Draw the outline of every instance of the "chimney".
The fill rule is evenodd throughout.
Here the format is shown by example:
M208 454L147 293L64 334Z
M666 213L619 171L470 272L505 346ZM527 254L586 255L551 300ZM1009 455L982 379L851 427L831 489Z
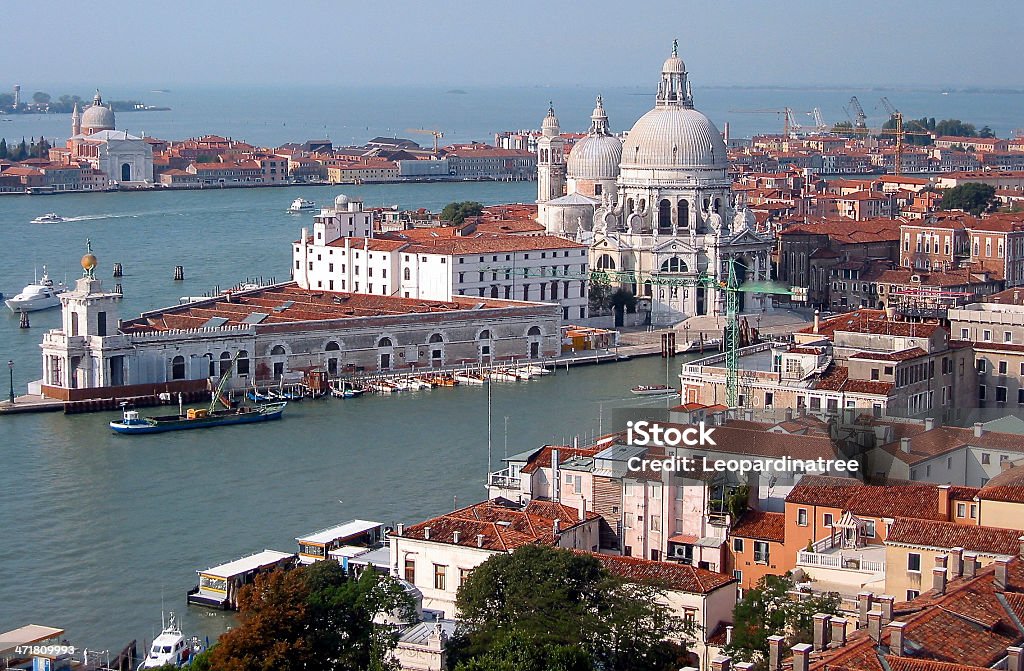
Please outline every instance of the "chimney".
M909 437L902 437L900 443L900 448L902 452L906 453L910 453L910 448L911 442Z
M1007 653L1007 671L1024 671L1024 648L1017 646L1011 646L1006 649Z
M1005 591L1007 587L1007 577L1008 559L1004 558L998 558L995 563L995 577L994 582L996 590L1001 591Z
M400 537L404 535L404 523L396 523L395 535Z
M787 407L785 413L785 417L787 421L791 421L793 418L793 409Z
M872 608L874 597L873 593L869 591L863 591L858 593L858 615L857 628L863 628L867 626L868 622L868 614Z
M733 625L727 625L725 629L726 641L726 645L730 645L732 642L733 631L734 629Z
M939 486L937 491L938 497L938 513L944 521L950 517L950 484L944 484Z
M976 553L970 552L965 552L963 555L964 564L963 573L964 578L968 579L972 579L976 577L976 573L978 566Z
M796 644L791 649L793 656L793 671L808 671L809 667L810 654L813 648L810 644Z
M730 671L731 663L731 658L726 656L718 656L711 660L711 671Z
M581 497L580 512L580 521L585 521L586 517L587 501L585 497Z
M430 537L431 527L427 526L423 528L424 535L424 539L426 540L430 540Z
M879 607L882 612L882 620L881 624L886 624L893 620L893 607L895 600L894 596L887 595L883 595L878 598Z
M831 627L831 631L829 647L834 648L839 648L845 646L846 642L846 627L847 621L845 617L839 616L832 616L830 620Z
M962 577L963 573L963 557L964 549L960 547L955 547L950 550L948 569L949 567L948 577L952 579Z
M947 568L948 562L948 555L944 554L936 555L934 559L935 567L943 568Z
M561 518L556 518L553 522L553 535L556 540L560 533Z
M476 539L478 548L482 548L484 544L485 535L483 534L477 534Z
M938 567L933 568L932 589L939 595L945 594L947 581L947 568L936 566Z
M830 615L825 613L817 613L813 615L813 647L815 651L820 651L825 650L829 642L830 630L829 625Z
M974 437L978 438L982 437L985 431L982 423L977 422L973 424L974 433Z
M559 449L551 449L551 469L552 473L551 488L551 497L554 502L560 502L560 488L561 490L559 463Z
M889 649L891 654L900 657L905 656L904 641L904 634L905 622L892 622L887 625L890 637Z
M924 420L925 431L932 431L935 427L935 418L929 417Z
M813 333L817 335L820 331L820 314L818 309L815 309L814 314Z
M785 640L783 636L777 635L767 637L769 645L769 654L768 667L767 671L781 671L782 667L782 645Z
M868 612L868 632L873 641L878 642L880 638L882 611L878 609Z

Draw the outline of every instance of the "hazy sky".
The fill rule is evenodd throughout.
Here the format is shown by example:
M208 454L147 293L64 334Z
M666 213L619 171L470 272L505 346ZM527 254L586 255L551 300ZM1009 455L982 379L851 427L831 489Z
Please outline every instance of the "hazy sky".
M244 84L421 85L551 84L624 85L648 83L676 37L695 86L779 84L783 85L1024 86L1019 33L1024 17L1024 3L1017 0L919 0L835 2L831 0L723 0L647 2L640 0L593 0L586 2L547 0L400 0L371 2L352 0L169 0L31 1L1 0L5 41L0 53L0 90L19 81L29 92L46 83Z

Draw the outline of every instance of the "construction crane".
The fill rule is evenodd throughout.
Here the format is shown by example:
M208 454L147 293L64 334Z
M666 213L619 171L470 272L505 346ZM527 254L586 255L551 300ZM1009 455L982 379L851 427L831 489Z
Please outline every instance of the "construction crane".
M629 283L641 286L647 283L660 286L713 288L724 292L726 305L726 322L724 347L727 373L726 396L728 407L733 408L738 407L740 326L739 321L739 293L757 293L777 295L793 295L793 291L776 285L771 282L749 282L739 285L735 269L736 261L730 257L725 281L716 280L703 271L693 277L674 277L638 271L593 270L587 274L571 271L560 270L554 266L549 269L538 268L487 267L480 269L486 272L505 273L518 278L543 278L586 281L608 284L612 282Z
M433 136L433 154L437 157L439 148L439 139L444 138L444 132L434 129L406 129L406 132L421 134L428 134Z
M854 94L849 101L849 107L853 109L855 116L853 120L855 132L866 132L867 128L867 117L862 106L857 97ZM850 115L849 109L844 108L848 116Z
M823 117L821 111L819 107L814 107L811 113L810 113L813 117L815 122L816 128L819 132L825 131L829 129L829 126L824 122Z
M893 128L883 128L878 131L878 135L890 135L894 137L896 142L894 161L894 175L899 176L902 172L902 161L904 149L904 138L908 135L931 137L931 133L926 130L922 131L905 131L903 114L889 101L887 97L883 96L880 99L880 103L889 114L894 126Z
M729 110L730 113L761 114L774 114L782 116L783 120L783 137L788 138L794 134L802 130L803 126L797 122L793 109L788 107L777 109L760 109L738 110Z

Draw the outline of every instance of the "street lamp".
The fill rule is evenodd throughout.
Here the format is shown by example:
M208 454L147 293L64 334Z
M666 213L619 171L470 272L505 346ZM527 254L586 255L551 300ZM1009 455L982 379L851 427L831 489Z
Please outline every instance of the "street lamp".
M15 398L13 382L13 372L14 364L13 360L9 360L8 363L10 378L9 403L14 404L15 402Z

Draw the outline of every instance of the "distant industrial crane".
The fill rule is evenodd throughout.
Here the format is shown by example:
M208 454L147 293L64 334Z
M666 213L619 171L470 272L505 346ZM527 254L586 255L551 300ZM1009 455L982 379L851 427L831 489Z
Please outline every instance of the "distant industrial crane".
M856 117L853 119L855 132L860 131L866 131L867 127L867 117L862 106L857 97L855 95L850 98L849 105L853 110ZM850 113L848 108L844 108L849 116Z
M782 116L783 120L783 136L787 138L802 130L803 126L797 122L793 109L789 107L775 109L758 109L736 110L729 110L730 113L763 114L774 114Z
M444 138L444 132L434 129L407 129L406 132L421 134L428 134L433 136L433 152L436 157L438 155L439 145L439 139Z
M828 130L829 126L824 122L823 117L821 111L819 107L814 107L811 113L813 117L815 122L816 128L819 132Z

